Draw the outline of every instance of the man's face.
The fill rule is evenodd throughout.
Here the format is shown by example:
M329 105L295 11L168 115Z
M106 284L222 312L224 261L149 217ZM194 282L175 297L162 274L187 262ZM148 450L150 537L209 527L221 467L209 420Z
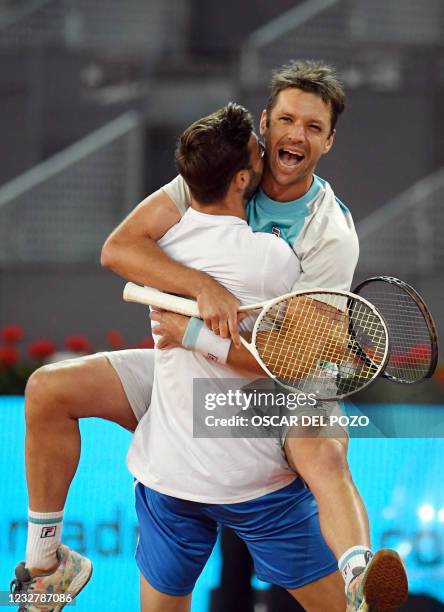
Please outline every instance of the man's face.
M248 146L250 155L250 166L249 170L250 180L248 185L245 191L244 196L247 202L253 195L261 182L264 164L263 163L263 146L259 141L255 133L250 136L250 141Z
M334 134L331 130L331 112L330 105L322 100L318 95L295 88L289 88L279 92L275 105L272 109L269 118L264 110L261 119L261 132L265 138L266 148L266 175L272 174L267 178L286 190L301 185L308 190L311 184L312 175L320 157L329 151L333 143Z

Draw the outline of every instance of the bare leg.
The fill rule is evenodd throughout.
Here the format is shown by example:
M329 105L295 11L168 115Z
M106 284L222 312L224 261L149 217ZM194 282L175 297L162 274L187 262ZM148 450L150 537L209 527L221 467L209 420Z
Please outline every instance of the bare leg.
M304 607L307 612L337 612L344 612L346 605L343 580L338 571L300 588L287 591Z
M354 484L348 467L347 456L347 450L348 442L347 438L297 438L287 437L285 444L285 451L290 465L303 478L310 488L317 501L319 512L321 530L325 540L338 560L347 549L357 545L370 546L369 526L367 513L362 500Z
M191 605L191 594L184 596L174 596L165 594L158 591L151 586L141 574L140 579L140 592L141 612L189 612Z
M119 378L104 355L93 355L46 366L36 371L29 379L26 391L26 469L30 509L36 512L54 512L63 510L70 484L78 466L81 442L78 419L85 417L100 417L114 422L129 430L134 430L137 425L137 421L125 395ZM57 477L47 477L54 472L54 466L57 466Z

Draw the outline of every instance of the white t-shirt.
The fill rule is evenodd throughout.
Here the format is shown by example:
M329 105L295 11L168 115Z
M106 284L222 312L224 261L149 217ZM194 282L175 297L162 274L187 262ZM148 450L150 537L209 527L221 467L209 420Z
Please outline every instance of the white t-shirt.
M253 231L271 233L282 237L295 252L300 263L301 271L292 290L301 290L313 288L326 288L344 290L350 289L359 254L358 239L350 212L334 193L328 182L315 175L311 186L307 193L294 201L286 202L278 202L270 199L260 188L247 205L248 222ZM187 184L179 174L169 183L162 188L166 194L171 198L182 216L192 201Z
M215 378L215 392L218 378L240 379L241 375L231 367L216 364L197 353L178 348L165 351L156 351L155 379L150 409L144 416L136 429L127 459L129 469L140 482L164 494L194 501L210 503L234 503L256 498L288 485L295 477L284 456L279 439L229 438L193 438L193 378ZM178 223L159 241L159 245L169 256L186 265L210 274L236 296L244 304L267 300L290 291L301 272L297 257L284 241L270 234L254 233L246 222L236 217L205 214L190 208ZM250 316L243 323L244 329L252 329L254 317Z

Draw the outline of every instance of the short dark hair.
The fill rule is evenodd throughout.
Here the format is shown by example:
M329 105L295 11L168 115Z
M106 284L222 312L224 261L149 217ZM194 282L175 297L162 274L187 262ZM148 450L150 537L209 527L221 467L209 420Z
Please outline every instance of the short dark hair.
M345 107L345 94L341 83L337 77L335 69L331 66L319 61L307 60L292 60L287 64L283 65L273 72L270 94L266 108L268 121L280 91L290 88L297 88L307 92L313 93L321 97L324 102L330 105L331 111L331 132L335 128L338 117L343 111Z
M254 128L251 114L241 105L232 102L208 116L198 120L186 129L180 137L176 148L175 159L178 170L189 186L192 196L201 203L210 203L224 198L228 190L231 181L236 172L250 167L250 156L248 145Z

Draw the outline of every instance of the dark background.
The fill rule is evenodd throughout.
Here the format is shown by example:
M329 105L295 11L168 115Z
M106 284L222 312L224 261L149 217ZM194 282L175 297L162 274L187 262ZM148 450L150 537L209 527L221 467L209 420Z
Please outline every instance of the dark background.
M250 107L257 121L265 102L272 68L294 57L321 58L336 65L347 90L347 109L339 124L334 150L320 164L319 173L333 184L336 193L351 209L361 235L362 253L356 279L383 272L399 275L422 290L442 326L442 214L439 202L426 204L420 192L414 198L404 192L423 179L430 188L430 176L443 166L444 7L438 0L427 0L419 4L413 0L296 2L282 1L205 2L201 0L145 1L4 1L0 3L0 182L0 323L21 323L29 340L45 336L60 344L68 333L86 333L97 348L102 347L107 329L119 328L130 344L145 334L146 318L141 308L121 303L121 281L99 267L100 246L110 231L141 198L174 177L173 152L177 135L191 121L234 98ZM364 230L366 219L396 197L404 198L406 211L387 224L382 216L369 236ZM123 135L110 143L110 121L135 110L133 129L123 127ZM417 237L417 216L427 220L429 232ZM431 194L438 201L444 186L441 176ZM410 224L406 235L400 228L400 219L407 216ZM418 270L418 253L428 247L424 262ZM406 243L412 245L406 259ZM70 146L88 136L80 145Z

